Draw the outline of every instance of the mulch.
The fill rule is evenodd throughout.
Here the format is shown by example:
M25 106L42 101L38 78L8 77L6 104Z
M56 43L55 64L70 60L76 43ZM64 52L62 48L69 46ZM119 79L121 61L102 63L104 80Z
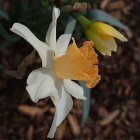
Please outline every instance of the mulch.
M128 39L128 42L124 43L118 41L118 49L116 53L112 53L112 57L98 55L99 60L100 74L102 78L98 85L91 91L91 100L90 113L88 119L84 125L80 125L80 121L82 112L82 101L74 99L74 106L70 113L57 130L54 140L94 140L139 140L140 138L140 65L140 30L139 26L140 20L139 16L140 10L139 8L140 4L139 0L132 1L128 0L123 1L121 0L103 0L95 5L94 7L102 9L108 12L130 27L130 31L122 31ZM0 140L45 140L51 124L54 115L55 109L49 98L40 101L36 104L31 101L28 94L25 89L26 83L26 75L21 81L5 75L1 73L0 84ZM14 70L19 63L32 49L23 40L4 50L0 54L0 62L6 67Z

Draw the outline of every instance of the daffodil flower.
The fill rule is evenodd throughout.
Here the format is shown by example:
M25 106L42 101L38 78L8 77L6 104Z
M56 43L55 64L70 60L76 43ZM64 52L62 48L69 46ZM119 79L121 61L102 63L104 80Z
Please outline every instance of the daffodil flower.
M91 21L85 17L81 15L80 15L76 17L82 26L84 30L84 32L86 36L88 39L93 41L94 42L94 46L100 53L104 55L108 55L110 56L112 51L116 52L115 51L117 50L117 46L116 42L114 38L116 38L124 42L128 40L119 32L114 28L111 26L105 23L98 21Z
M31 73L28 77L27 82L27 86L26 88L31 98L34 102L38 102L38 100L48 97L50 97L56 108L56 110L52 124L49 132L48 137L53 138L55 133L56 129L65 118L70 111L73 105L72 99L70 95L78 99L85 100L84 93L83 89L77 84L70 80L82 80L86 82L86 86L90 88L94 87L98 82L100 78L98 74L98 65L97 56L92 47L92 42L90 41L85 42L79 50L73 38L73 43L68 46L72 34L64 34L59 37L56 42L56 29L57 19L60 13L59 9L54 7L53 10L52 22L51 23L47 33L45 43L36 38L34 34L25 26L19 23L15 23L10 30L21 36L35 48L39 55L42 61L42 67L31 72Z

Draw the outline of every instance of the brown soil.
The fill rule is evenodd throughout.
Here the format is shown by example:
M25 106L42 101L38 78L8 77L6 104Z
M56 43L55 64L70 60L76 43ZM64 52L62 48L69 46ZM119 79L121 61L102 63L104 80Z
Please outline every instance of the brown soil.
M74 99L74 106L68 117L65 120L58 129L54 139L59 140L72 140L140 140L140 68L140 27L139 29L140 19L139 15L140 11L140 1L138 0L131 1L127 0L124 1L120 0L112 1L114 0L102 0L100 4L94 6L109 12L111 14L129 26L130 30L123 33L128 37L128 43L122 43L118 41L118 49L116 53L113 53L111 57L103 56L99 55L100 67L100 74L102 78L99 84L92 90L92 94L90 114L88 119L86 123L81 126L79 122L81 117L82 109L82 105L81 101ZM43 140L47 139L46 135L49 130L53 117L55 110L49 98L45 99L36 104L31 101L28 94L25 89L26 81L26 76L23 80L18 80L2 74L1 73L0 84L0 140ZM5 50L0 53L0 60L2 64L8 68L14 69L19 63L32 49L29 45L29 48L23 40Z

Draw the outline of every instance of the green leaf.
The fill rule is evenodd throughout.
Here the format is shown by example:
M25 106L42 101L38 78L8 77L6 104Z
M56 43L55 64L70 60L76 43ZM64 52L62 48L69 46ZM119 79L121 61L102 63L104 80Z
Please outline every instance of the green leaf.
M41 0L42 5L46 7L50 6L49 5L49 1L47 0Z
M7 40L7 41L14 42L18 41L18 40L21 38L17 36L13 34L14 35L12 35L6 31L2 24L0 24L0 34L3 38Z
M18 21L18 22L22 20L22 18L23 20L26 15L27 17L27 12L29 8L28 5L29 1L27 0L9 0L10 5L11 7L9 11L10 21L12 23L13 25L13 23Z
M0 51L1 51L6 48L10 46L12 43L16 42L21 38L19 36L12 34L11 34L6 30L5 29L1 23L0 25L0 34L5 40L2 42L1 40Z
M32 11L29 11L28 16L24 18L24 21L23 19L22 24L26 25L39 39L44 40L45 34L46 36L46 32L48 29L49 25L51 21L52 15L52 11L50 10L45 9L47 10L43 11L40 11L34 10L38 12L34 12L34 14L32 14Z
M85 86L85 82L82 82L80 81L81 88L82 86L84 90L84 95L87 99L83 101L83 111L82 115L81 124L85 123L89 115L90 107L90 98L91 94L90 96L90 90Z
M74 30L76 24L76 20L71 16L69 16L68 22L65 30L65 34L72 34Z
M1 3L0 5L0 17L6 20L7 21L9 21L9 15L8 14L4 9Z
M128 30L128 27L118 20L109 14L101 10L97 10L93 9L95 10L89 10L87 13L87 17L92 20L99 20L105 22L106 22L112 25L120 28L126 30Z
M0 17L4 18L5 20L9 21L9 17L8 14L1 9L0 10Z

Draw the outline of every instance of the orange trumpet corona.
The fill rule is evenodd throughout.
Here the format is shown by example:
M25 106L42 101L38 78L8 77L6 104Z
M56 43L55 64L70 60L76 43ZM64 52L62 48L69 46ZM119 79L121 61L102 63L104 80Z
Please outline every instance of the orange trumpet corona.
M100 79L100 77L98 74L98 64L97 55L94 50L92 46L93 46L93 42L92 41L88 41L84 42L82 46L79 49L77 46L74 39L73 38L73 43L70 44L67 50L66 54L60 57L56 57L54 61L53 68L57 77L57 78L64 79L78 80L85 81L88 88L92 88L97 84Z

